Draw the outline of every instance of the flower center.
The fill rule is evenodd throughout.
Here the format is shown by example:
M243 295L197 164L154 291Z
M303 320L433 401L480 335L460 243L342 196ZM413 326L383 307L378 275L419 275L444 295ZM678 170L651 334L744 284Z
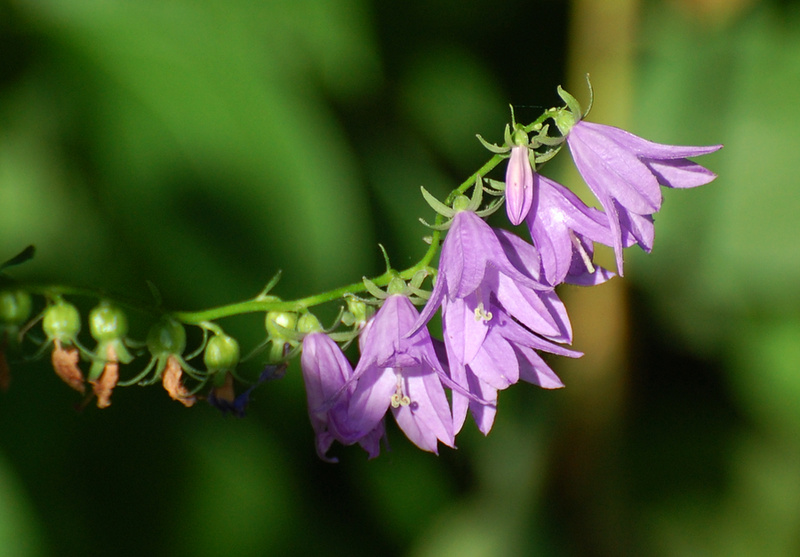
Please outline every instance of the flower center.
M396 370L396 388L395 392L391 397L391 407L396 408L403 406L408 406L412 403L410 399L404 392L402 375Z
M492 313L485 310L482 302L480 302L474 311L474 315L475 321L482 321L487 322L492 319Z

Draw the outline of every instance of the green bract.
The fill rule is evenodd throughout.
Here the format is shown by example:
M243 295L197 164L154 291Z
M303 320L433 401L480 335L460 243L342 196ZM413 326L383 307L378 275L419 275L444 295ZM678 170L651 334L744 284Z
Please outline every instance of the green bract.
M31 295L24 291L16 290L18 291L4 291L0 292L0 322L6 325L18 325L25 321L30 316L32 305Z
M238 342L231 336L224 334L219 334L210 338L207 343L204 354L204 362L209 372L228 371L233 369L238 365L240 357L240 350Z
M184 351L186 344L186 334L184 328L181 323L168 316L163 316L159 322L152 326L147 335L147 346L153 356L158 357L167 356L173 354L179 355Z
M48 339L63 342L70 343L75 340L81 328L80 315L77 309L73 305L59 299L55 304L49 306L45 311L43 317L42 327Z
M103 301L90 312L89 317L90 330L93 338L100 342L116 339L126 336L128 329L127 318L123 311L107 302Z

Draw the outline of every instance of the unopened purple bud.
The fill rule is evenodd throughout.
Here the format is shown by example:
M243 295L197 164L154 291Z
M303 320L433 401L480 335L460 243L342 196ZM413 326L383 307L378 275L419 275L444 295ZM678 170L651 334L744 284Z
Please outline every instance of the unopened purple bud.
M511 150L511 154L507 169L505 194L507 215L512 224L517 225L524 221L531 208L534 188L534 174L529 157L529 148L525 146L514 146Z

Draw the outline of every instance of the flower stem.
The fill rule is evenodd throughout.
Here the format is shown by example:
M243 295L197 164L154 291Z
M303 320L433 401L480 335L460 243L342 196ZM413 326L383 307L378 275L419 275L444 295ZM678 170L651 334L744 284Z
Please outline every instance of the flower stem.
M198 311L180 311L170 312L171 317L188 325L197 325L223 318L248 313L279 311L294 311L301 312L309 308L366 291L363 280L304 298L287 301L263 293L252 299ZM115 303L128 308L150 314L159 315L165 311L157 305L143 305L123 296L113 296L87 288L56 285L34 285L26 287L28 291L50 297L65 295L112 299ZM419 261L410 267L399 272L388 270L382 274L369 280L377 286L387 286L394 276L409 280L422 269L435 276L436 269L430 266L442 242L442 231L434 229L430 237L430 245ZM484 177L506 158L507 154L495 154L474 173L448 194L444 203L450 206L457 197L476 185L478 179ZM549 109L533 122L523 128L527 133L539 128L539 125L552 115ZM442 215L437 214L433 226L442 225L445 219Z

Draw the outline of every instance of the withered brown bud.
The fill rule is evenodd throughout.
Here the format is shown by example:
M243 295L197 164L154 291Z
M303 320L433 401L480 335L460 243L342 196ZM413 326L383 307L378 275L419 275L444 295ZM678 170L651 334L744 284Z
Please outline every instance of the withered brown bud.
M236 398L234 387L234 379L230 372L226 372L223 384L212 389L214 396L218 399L232 404Z
M119 365L117 355L113 345L109 344L106 350L106 362L101 375L96 381L90 381L94 393L97 398L97 408L105 408L111 405L111 394L119 379Z
M85 388L83 374L78 366L79 356L78 348L71 346L63 347L59 339L54 339L54 348L51 356L52 364L57 375L68 385L75 390L82 394L85 392Z
M162 375L162 383L165 389L171 398L180 402L187 407L191 407L196 401L196 397L190 394L181 381L182 371L179 361L174 355L169 355L166 366Z

